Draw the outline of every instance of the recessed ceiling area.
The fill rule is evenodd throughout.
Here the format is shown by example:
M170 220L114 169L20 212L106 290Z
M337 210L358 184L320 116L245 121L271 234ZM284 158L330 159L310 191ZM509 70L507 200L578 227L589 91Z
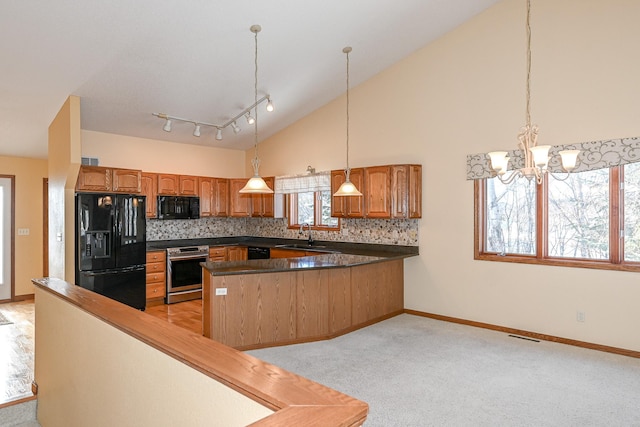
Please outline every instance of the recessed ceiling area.
M209 123L224 123L251 105L254 99L254 36L249 29L254 23L262 26L258 41L258 97L270 94L275 108L273 112L259 111L260 140L267 138L345 92L343 47L351 45L351 87L356 86L494 4L498 0L381 0L373 2L364 0L307 2L297 0L263 1L214 1L141 0L85 1L58 0L51 2L10 1L3 3L0 21L0 54L2 58L0 88L0 155L47 158L47 128L68 96L75 95L81 98L81 128L87 130L183 143L245 150L253 145L253 132L244 119L237 122L243 131L235 134L230 127L224 130L222 140L216 140L215 128L202 127L200 137L194 137L194 124L174 122L170 133L163 131L164 121L151 114L158 113Z

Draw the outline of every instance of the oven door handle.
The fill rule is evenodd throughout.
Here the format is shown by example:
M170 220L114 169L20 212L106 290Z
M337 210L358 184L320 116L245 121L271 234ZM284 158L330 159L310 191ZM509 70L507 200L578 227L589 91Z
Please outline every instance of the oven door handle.
M179 256L171 255L168 257L169 261L174 261L191 259L204 258L205 260L209 257L208 256L207 254L196 254L192 255L177 255Z

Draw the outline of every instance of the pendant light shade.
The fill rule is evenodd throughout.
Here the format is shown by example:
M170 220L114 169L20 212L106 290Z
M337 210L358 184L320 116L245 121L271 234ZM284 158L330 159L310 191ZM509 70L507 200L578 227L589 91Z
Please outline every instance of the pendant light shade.
M254 173L253 177L251 177L243 188L238 192L244 194L270 194L274 192L259 175L259 169L260 161L258 155L258 111L257 107L258 101L257 93L258 81L258 47L257 34L261 31L261 27L258 25L252 25L249 30L254 33L255 45L255 55L254 92L255 108L253 117L250 116L250 112L247 112L247 121L250 117L253 119L255 156L252 162Z
M350 180L349 153L349 54L353 49L350 47L345 47L342 52L346 54L346 77L346 87L347 85L346 94L346 158L345 181L340 186L333 196L362 196L362 194Z

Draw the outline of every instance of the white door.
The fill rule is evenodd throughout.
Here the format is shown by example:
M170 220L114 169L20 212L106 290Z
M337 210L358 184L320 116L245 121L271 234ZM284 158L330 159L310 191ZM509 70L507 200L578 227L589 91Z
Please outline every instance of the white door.
M13 179L9 177L0 177L0 270L0 300L7 300L11 299L11 288L12 266L11 262L12 242L12 185Z

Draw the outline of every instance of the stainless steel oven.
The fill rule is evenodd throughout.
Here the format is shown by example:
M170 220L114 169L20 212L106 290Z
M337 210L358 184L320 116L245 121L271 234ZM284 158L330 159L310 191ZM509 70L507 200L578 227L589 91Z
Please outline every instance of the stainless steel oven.
M199 264L207 261L209 250L209 246L192 246L188 247L167 248L167 289L165 302L169 304L184 301L202 298L202 268Z

